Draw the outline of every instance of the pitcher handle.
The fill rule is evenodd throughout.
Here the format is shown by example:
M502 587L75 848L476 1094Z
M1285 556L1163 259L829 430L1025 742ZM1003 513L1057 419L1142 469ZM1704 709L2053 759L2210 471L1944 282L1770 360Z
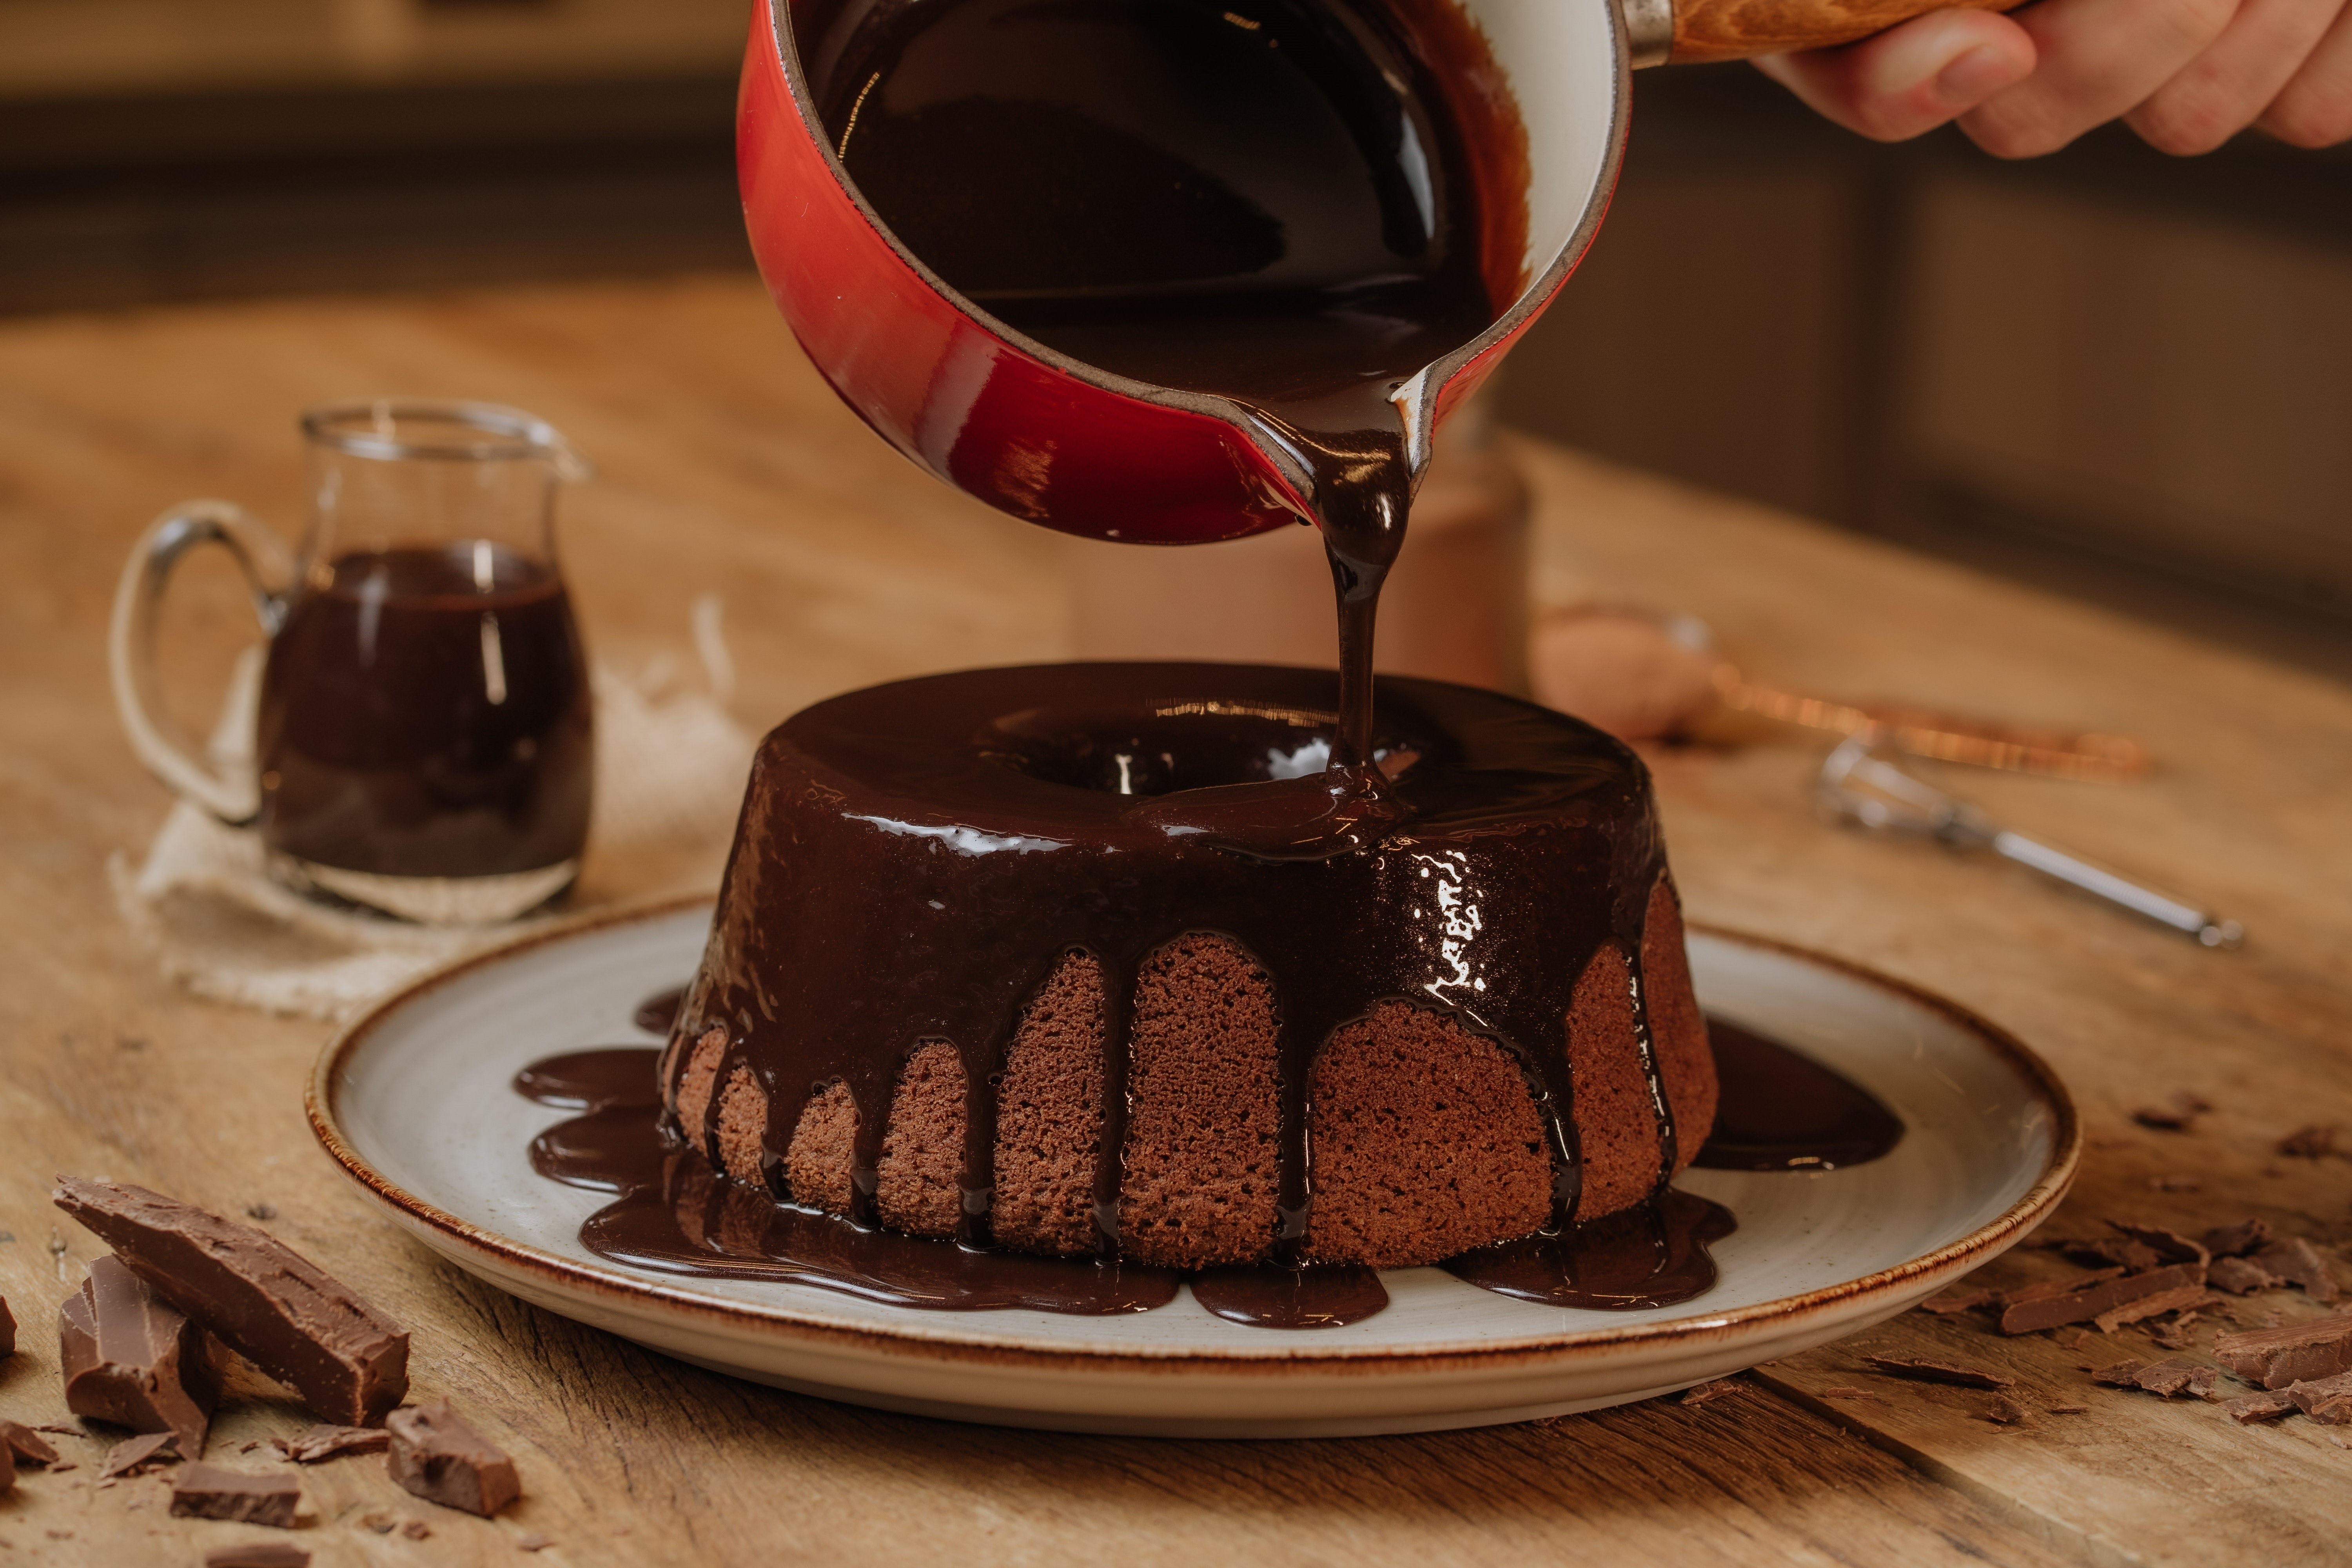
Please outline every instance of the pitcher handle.
M169 509L151 523L134 548L119 582L111 615L109 647L112 690L125 733L141 762L168 787L232 826L247 826L259 814L258 780L231 777L202 762L163 712L157 688L155 634L160 604L172 570L190 547L207 542L222 543L239 564L265 636L274 636L282 619L292 574L290 555L278 535L243 508L219 500L198 500Z

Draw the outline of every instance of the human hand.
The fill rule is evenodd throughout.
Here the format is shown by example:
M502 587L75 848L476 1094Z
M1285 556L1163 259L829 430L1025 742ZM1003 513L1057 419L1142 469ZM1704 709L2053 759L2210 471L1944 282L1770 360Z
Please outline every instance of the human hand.
M1903 141L1955 120L1976 144L1998 157L2021 158L2054 152L2097 125L2120 117L2150 145L2175 155L2208 153L2250 125L2296 146L2317 148L2352 140L2352 5L2346 0L2042 0L2007 16L1979 10L1935 11L1849 47L1765 57L1755 63L1825 118L1877 141Z

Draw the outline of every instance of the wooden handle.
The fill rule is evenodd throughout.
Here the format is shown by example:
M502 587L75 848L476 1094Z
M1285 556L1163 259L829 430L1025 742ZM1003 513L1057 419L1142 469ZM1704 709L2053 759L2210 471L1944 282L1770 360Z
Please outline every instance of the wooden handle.
M1672 63L1689 63L1738 58L1840 45L1866 37L1930 11L1960 7L2008 11L2022 0L1675 0Z

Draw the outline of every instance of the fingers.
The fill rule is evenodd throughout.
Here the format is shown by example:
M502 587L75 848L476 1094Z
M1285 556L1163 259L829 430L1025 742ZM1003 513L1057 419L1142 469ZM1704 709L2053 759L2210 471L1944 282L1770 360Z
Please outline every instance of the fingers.
M2055 151L2096 126L2125 115L2155 94L2220 37L2239 8L2237 0L2047 0L2017 12L2013 19L2032 39L2039 63L2029 79L1993 96L1959 121L1964 132L1988 152L2003 158L2035 156Z
M2352 140L2352 5L2339 12L2321 41L2255 123L2265 132L2294 145L2308 148L2331 146Z
M2241 0L2239 10L2212 44L2125 118L2142 138L2161 151L2180 155L2208 153L2255 121L2280 95L2338 17L2343 0Z
M2036 61L2034 47L2026 31L2007 17L1982 10L1932 12L1870 38L1843 47L1768 57L1754 62L1821 115L1863 135L1887 142L1912 138L1948 122L2032 75Z

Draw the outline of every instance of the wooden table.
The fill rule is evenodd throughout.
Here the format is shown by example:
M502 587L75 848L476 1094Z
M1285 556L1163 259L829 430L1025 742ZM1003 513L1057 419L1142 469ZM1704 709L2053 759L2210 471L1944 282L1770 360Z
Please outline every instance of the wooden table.
M392 392L504 399L553 418L604 470L563 504L567 561L590 637L608 659L683 644L693 595L723 592L744 681L738 710L758 726L838 689L922 670L1063 654L1067 615L1055 542L940 488L866 434L817 382L748 278L236 306L0 324L0 1281L26 1342L0 1369L0 1415L58 1420L54 1313L97 1246L47 1204L52 1171L135 1180L229 1213L273 1205L274 1230L413 1326L420 1394L447 1394L519 1458L529 1498L496 1523L434 1509L395 1489L372 1460L303 1471L317 1522L299 1535L321 1564L503 1562L528 1532L552 1537L548 1562L616 1564L756 1561L1416 1563L1589 1558L1615 1563L2341 1562L2352 1555L2352 1451L2307 1420L2241 1430L2216 1406L2090 1386L2080 1363L2148 1352L2134 1329L2079 1351L1923 1313L1759 1372L1738 1394L1694 1407L1666 1400L1549 1423L1419 1437L1258 1446L1054 1436L954 1426L830 1405L711 1376L514 1301L433 1259L334 1176L303 1124L299 1088L326 1028L197 1002L159 980L111 908L108 858L140 851L167 806L117 734L101 637L116 570L144 520L184 495L235 495L290 528L298 508L293 415L310 402ZM2128 1214L2189 1230L2252 1214L2332 1249L2352 1237L2352 1161L2278 1156L2281 1133L2352 1114L2352 691L1797 521L1528 445L1519 449L1540 501L1538 594L1643 599L1702 614L1748 668L1785 683L2137 732L2162 769L2133 787L1969 774L1964 786L1996 813L2217 902L2253 933L2242 953L2209 952L2009 870L1823 826L1808 807L1820 744L1805 737L1654 752L1680 881L1697 917L1811 944L1948 994L2021 1034L2073 1083L2092 1143L2067 1229ZM95 1485L99 1440L63 1437L80 1470L27 1477L0 1509L0 1563L185 1563L247 1529L167 1519L162 1481ZM201 715L248 624L218 561L186 585L169 637L187 711ZM2009 1366L2032 1416L2015 1427L1979 1419L1985 1395L1869 1374L1864 1349ZM583 898L622 898L709 875L707 861L591 865ZM215 1426L215 1458L308 1420L259 1388ZM2185 1134L2137 1127L2129 1111L2183 1089L2215 1105ZM2059 1270L2048 1253L2021 1253L1989 1271L1997 1283ZM369 1527L417 1517L429 1541Z

